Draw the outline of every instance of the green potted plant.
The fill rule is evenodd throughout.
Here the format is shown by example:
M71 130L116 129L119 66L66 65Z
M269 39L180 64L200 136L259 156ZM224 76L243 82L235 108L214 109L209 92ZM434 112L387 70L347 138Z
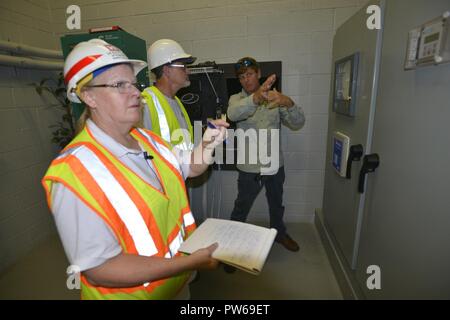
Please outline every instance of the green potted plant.
M50 78L43 79L39 84L33 84L37 93L42 97L45 91L49 93L58 101L58 105L63 111L61 119L57 124L48 126L55 129L52 133L53 136L51 141L63 148L75 137L75 125L70 102L67 98L63 75L61 72L57 80Z

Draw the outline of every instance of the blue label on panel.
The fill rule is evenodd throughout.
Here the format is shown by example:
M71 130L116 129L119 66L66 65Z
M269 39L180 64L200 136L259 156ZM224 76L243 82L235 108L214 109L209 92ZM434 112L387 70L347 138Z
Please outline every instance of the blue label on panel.
M335 169L339 172L341 171L341 161L342 157L343 145L342 141L335 139L334 138L333 149L333 165Z

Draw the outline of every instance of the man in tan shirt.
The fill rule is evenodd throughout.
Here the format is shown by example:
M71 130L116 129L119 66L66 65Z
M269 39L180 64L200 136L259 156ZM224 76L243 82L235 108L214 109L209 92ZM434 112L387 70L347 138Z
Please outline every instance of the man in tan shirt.
M279 153L271 156L278 156L276 163L265 163L260 157L261 153L256 151L256 146L274 150L274 143L280 145L279 131L282 123L292 129L297 130L304 126L305 118L302 108L294 103L290 98L275 90L269 90L276 80L275 75L271 76L260 86L261 71L258 63L254 58L246 57L239 60L235 66L236 74L243 88L241 92L230 97L227 113L229 119L236 122L237 130L241 129L245 132L249 130L255 130L256 134L248 135L250 142L245 144L245 149L238 148L238 160L240 152L245 152L245 162L236 164L239 171L238 186L238 194L230 220L245 221L254 201L261 190L265 185L270 214L270 227L277 229L278 233L275 241L279 242L287 249L294 252L299 250L298 244L287 234L285 225L283 221L284 207L282 203L283 185L285 178L283 157L281 148L277 148ZM255 152L258 156L255 163L248 161ZM259 134L263 131L268 134Z

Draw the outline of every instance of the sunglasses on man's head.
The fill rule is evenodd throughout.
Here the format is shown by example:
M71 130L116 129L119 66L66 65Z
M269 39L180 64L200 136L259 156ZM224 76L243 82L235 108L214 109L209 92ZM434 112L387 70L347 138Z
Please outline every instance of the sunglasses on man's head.
M239 62L235 64L235 69L236 71L243 67L248 67L253 65L256 66L256 65L254 61L247 59L243 59L245 60L239 61Z

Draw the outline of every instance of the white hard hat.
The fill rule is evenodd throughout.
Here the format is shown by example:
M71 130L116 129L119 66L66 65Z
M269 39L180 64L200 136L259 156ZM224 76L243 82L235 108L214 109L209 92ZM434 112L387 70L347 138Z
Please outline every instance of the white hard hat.
M134 74L137 75L141 70L147 66L147 63L143 61L130 59L118 48L100 39L91 39L91 40L78 43L69 54L65 60L64 69L64 80L67 87L67 96L70 101L80 103L81 102L75 91L77 84L88 75L100 68L110 65L122 63L127 63L131 64L134 70Z
M191 55L186 53L183 49L180 44L173 40L169 39L161 39L156 41L148 48L147 55L148 60L151 71L152 70L157 67L173 62L180 59L185 60L189 64L194 62L197 59Z

